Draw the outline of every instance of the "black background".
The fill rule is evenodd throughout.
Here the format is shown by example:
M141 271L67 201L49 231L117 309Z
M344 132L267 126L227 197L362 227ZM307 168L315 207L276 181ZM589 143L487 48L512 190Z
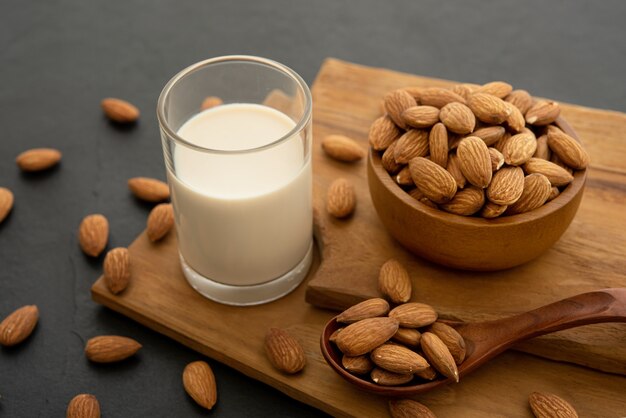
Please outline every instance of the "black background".
M218 380L219 400L213 412L203 412L183 392L180 374L185 364L203 356L91 302L89 288L101 272L101 260L91 261L79 251L75 229L85 214L102 213L109 218L111 230L109 248L128 245L143 230L149 207L133 199L126 186L126 179L137 176L165 177L155 112L156 100L166 81L180 69L205 58L229 54L253 54L275 59L293 68L311 84L323 59L327 56L424 75L480 83L502 78L535 94L577 104L626 111L626 1L404 1L286 0L256 1L128 0L124 1L0 0L0 185L14 191L16 203L12 214L0 226L0 319L24 304L38 304L42 318L33 336L18 348L0 350L0 417L63 417L67 403L76 393L89 392L99 397L105 417L171 417L194 416L236 417L316 416L322 414L209 359ZM99 334L131 335L145 345L139 355L129 361L101 368L88 363L82 353L85 340ZM22 175L13 162L17 154L31 147L51 146L63 151L63 163L52 171L37 175ZM131 130L117 130L102 117L99 100L110 96L128 99L143 111L140 123Z

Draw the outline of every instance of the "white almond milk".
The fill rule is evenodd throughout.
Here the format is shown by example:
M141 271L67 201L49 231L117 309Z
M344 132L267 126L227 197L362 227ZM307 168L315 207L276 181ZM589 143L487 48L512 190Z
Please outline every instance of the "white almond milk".
M175 210L180 251L189 267L211 280L230 285L252 285L266 282L279 277L298 265L309 249L312 241L312 185L310 165L310 153L306 153L304 142L297 138L263 150L229 154L198 151L177 144L173 154L176 175L167 170ZM266 106L254 104L228 104L207 110L189 119L178 131L178 135L189 142L205 148L230 151L254 149L272 143L295 128L295 123L284 114Z

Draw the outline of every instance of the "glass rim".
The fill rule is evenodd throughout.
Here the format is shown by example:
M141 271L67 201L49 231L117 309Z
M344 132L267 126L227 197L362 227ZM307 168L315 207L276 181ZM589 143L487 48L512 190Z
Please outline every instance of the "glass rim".
M160 94L157 104L157 117L160 127L168 136L174 142L199 151L220 154L237 154L250 153L272 148L286 141L305 129L311 118L312 108L312 99L310 90L308 86L298 73L285 65L273 60L256 56L242 55L229 55L216 57L204 60L191 65L185 68L172 77L164 87ZM181 137L170 127L165 114L165 101L176 84L185 77L201 69L214 64L237 61L242 62L263 64L277 70L290 77L295 81L304 94L305 105L303 113L294 127L288 132L274 141L258 147L239 150L222 150L204 147L190 142Z

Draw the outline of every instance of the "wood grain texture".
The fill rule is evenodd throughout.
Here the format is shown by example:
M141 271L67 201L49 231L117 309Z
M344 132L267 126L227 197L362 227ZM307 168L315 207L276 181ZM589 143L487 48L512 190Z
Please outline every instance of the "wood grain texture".
M181 272L175 234L171 233L158 243L150 243L144 231L129 248L132 260L132 277L130 285L122 295L110 294L101 278L91 287L94 300L195 350L275 388L294 398L339 417L388 417L387 399L366 394L349 385L336 375L323 359L319 347L319 339L324 325L335 314L304 303L306 283L284 298L266 305L245 308L220 305L202 297L187 284ZM626 378L562 363L549 361L517 352L507 352L463 380L461 384L444 387L415 398L427 405L439 416L481 417L485 416L530 417L527 396L534 391L552 392L570 401L582 416L597 417L626 415L626 403L622 396ZM287 377L275 371L263 353L264 333L272 326L286 328L302 342L307 356L307 365L302 374ZM341 126L351 127L342 131L361 140L369 122L369 116L356 125L348 118L343 125L335 125L335 119L345 119L346 108L333 110L316 103L325 104L319 93L332 96L335 90L326 88L330 75L353 66L330 59L324 63L313 89L315 96L315 128L317 138L322 138L324 132L338 131ZM316 174L322 169L327 170L328 176L315 175L315 188L316 197L323 196L329 182L339 173L362 174L363 183L365 165L359 163L353 168L323 158L322 151L317 143L314 168ZM367 257L377 256L369 250L360 253L369 237L360 237L349 252L351 265L355 258L367 263ZM318 234L326 228L349 229L354 220L331 225L318 216ZM366 190L357 190L360 200L355 219L373 209L365 203ZM476 301L464 309L450 310L452 315L462 316L466 309L474 309L482 305ZM428 299L420 287L421 279L416 278L415 297ZM527 308L540 306L541 302L527 294ZM341 288L337 292L337 302L344 301L349 289ZM308 281L319 272L319 256L317 256ZM348 268L335 273L337 277L354 277ZM551 295L542 295L549 302L561 298L558 290ZM369 100L366 93L357 93L357 99ZM443 278L443 284L456 282L451 278ZM355 300L368 296L364 293L353 296ZM435 297L446 287L442 287L430 297ZM366 92L371 88L366 82L363 87ZM551 280L567 277L566 273ZM499 301L500 306L506 306L505 301ZM514 305L508 312L516 311ZM471 290L471 282L465 285Z
M575 130L591 156L591 167L588 171L587 184L579 210L571 225L558 242L547 252L535 260L513 269L489 273L475 273L449 269L424 261L405 250L384 228L372 204L367 185L366 160L352 165L336 163L325 157L317 143L314 149L314 160L316 203L323 203L323 193L332 179L343 175L354 182L357 193L357 210L352 218L342 221L331 219L322 210L318 219L318 239L322 252L322 263L314 278L308 284L307 301L317 306L339 310L365 299L380 296L377 287L378 269L388 258L395 257L406 265L413 281L413 300L431 304L445 317L470 321L480 321L508 316L544 305L559 299L602 288L626 286L626 146L621 136L626 130L626 114L563 104L561 113ZM313 91L315 107L315 134L318 139L332 133L346 134L366 146L369 125L380 113L380 102L386 91L407 86L450 86L452 82L361 66L336 60L328 60L321 70ZM571 362L615 373L626 374L626 324L602 324L587 326L544 336L518 346L520 350L553 359Z

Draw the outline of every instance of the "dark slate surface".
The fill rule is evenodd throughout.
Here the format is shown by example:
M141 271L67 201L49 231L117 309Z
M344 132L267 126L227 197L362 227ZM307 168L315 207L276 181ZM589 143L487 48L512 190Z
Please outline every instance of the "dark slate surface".
M14 211L0 226L0 318L24 304L38 304L42 321L29 341L14 349L0 349L0 417L63 417L67 402L77 393L92 392L100 399L105 417L171 417L194 416L238 417L315 416L322 414L211 360L219 385L219 402L213 413L202 412L183 392L180 375L185 364L202 356L90 301L89 287L99 275L101 261L90 261L80 253L75 234L82 216L99 211L109 218L111 226L110 247L128 245L144 227L149 207L131 198L125 184L128 178L141 175L165 178L155 114L155 102L164 83L180 69L203 58L227 54L252 54L272 58L291 66L311 84L323 59L328 56L430 76L475 82L503 79L537 94L582 105L626 111L626 24L626 1L554 1L356 1L334 0L314 1L139 1L1 0L0 9L0 185L12 189L16 199ZM132 335L146 347L135 359L108 367L89 365L82 353L85 340L97 334ZM54 146L63 152L63 163L56 169L40 175L22 175L14 164L15 155L24 150L42 146ZM117 130L102 117L98 102L105 96L123 97L138 105L143 112L140 123L132 130Z

